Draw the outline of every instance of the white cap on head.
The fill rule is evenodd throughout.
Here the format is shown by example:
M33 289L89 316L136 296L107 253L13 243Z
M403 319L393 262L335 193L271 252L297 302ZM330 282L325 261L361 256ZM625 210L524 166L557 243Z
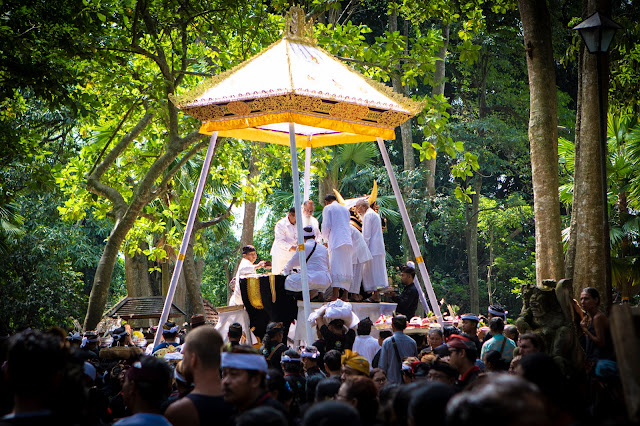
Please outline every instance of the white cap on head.
M307 226L303 228L303 236L306 237L315 237L315 234L313 229L311 226Z

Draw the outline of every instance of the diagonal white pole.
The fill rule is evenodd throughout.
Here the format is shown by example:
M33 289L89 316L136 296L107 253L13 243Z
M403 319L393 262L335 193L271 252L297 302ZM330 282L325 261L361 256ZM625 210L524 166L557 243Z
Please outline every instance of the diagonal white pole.
M304 171L303 202L304 202L310 199L310 177L311 155L311 146L307 146L305 149L305 158Z
M383 139L378 136L377 142L385 164L396 199L413 251L416 258L416 262L421 273L431 304L434 313L439 324L443 326L443 318L430 280L429 275L420 252L416 237L410 220L395 176L391 164ZM425 309L428 308L422 287L418 285L417 287L420 299Z
M306 260L306 254L304 244L302 215L300 195L300 187L295 134L295 126L293 122L289 122L290 147L294 200L296 216L296 225L298 244L298 253L300 264L300 269L302 288L306 344L308 345L313 342L312 338L311 329L308 319L311 312L308 280ZM297 328L301 324L296 324Z
M212 133L210 141L194 196L179 252L165 301L162 313L154 340L154 347L160 343L160 339L162 335L163 324L167 321L184 261L200 202L217 139L218 131Z

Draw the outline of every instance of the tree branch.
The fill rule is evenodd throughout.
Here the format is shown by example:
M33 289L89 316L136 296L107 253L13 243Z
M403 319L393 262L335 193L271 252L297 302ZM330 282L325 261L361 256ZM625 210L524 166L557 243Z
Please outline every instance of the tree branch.
M183 157L176 166L171 169L163 178L157 189L155 190L153 195L157 196L162 193L165 192L168 185L171 180L175 175L184 165L188 161L200 150L207 146L206 141L202 141L191 148ZM201 135L199 136L203 137L206 135Z
M230 216L232 208L237 201L237 197L233 197L232 201L224 214L219 215L213 219L208 221L202 221L196 220L194 227L194 232L213 226L224 220Z
M147 113L133 128L129 133L122 137L116 146L107 154L102 162L95 167L93 171L87 177L87 189L91 192L104 197L111 201L116 209L120 210L124 206L125 202L123 197L116 189L101 182L100 179L106 171L115 161L118 157L130 144L146 127L151 121L153 114Z
M217 74L210 73L196 72L181 70L177 70L173 71L173 74L178 74L191 75L200 76L211 77L216 75Z
M136 105L135 102L129 109L123 117L110 137L106 143L104 147L96 159L92 168L88 174L91 175L96 168L99 161L100 161L106 150L113 140L121 128L131 112L132 112Z

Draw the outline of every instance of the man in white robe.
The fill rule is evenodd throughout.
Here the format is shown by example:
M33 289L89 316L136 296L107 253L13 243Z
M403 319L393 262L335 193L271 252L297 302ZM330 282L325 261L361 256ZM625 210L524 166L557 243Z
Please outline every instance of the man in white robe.
M363 284L365 291L373 293L369 300L373 302L380 302L380 296L378 290L384 288L388 287L388 279L386 267L385 252L381 218L370 206L368 200L363 199L356 202L356 208L362 219L362 234L372 256L372 260L363 266Z
M282 274L284 267L294 254L297 248L297 238L296 223L295 208L291 208L286 216L276 223L274 231L274 241L270 253L272 257L272 270L273 274Z
M340 290L343 289L342 300L348 300L348 292L351 286L353 279L352 246L352 241L349 221L350 217L349 210L337 202L334 195L330 194L325 197L323 213L322 233L324 240L329 242L328 243L331 277L332 281L333 293L330 302L340 297Z
M242 258L235 277L234 291L229 302L230 306L242 305L243 303L240 287L240 279L252 275L256 274L256 269L261 268L269 269L270 267L265 261L261 261L256 264L257 254L255 247L251 245L249 245L242 248Z
M327 249L316 241L314 232L312 226L308 226L303 229L305 242L305 256L307 268L307 274L310 293L310 298L317 296L318 291L323 292L331 285L331 277L329 271L329 258ZM302 276L300 272L292 273L294 268L300 268L300 251L296 251L295 253L284 268L284 273L289 274L285 282L285 289L290 291L299 292L303 291L302 284Z
M349 290L351 301L361 301L362 296L360 296L360 287L363 281L363 274L364 266L372 260L372 256L361 232L352 223L351 227L352 247L353 279L352 284Z
M303 203L302 209L303 227L311 226L315 235L315 239L318 243L322 243L322 234L320 233L320 229L318 220L313 216L314 210L314 204L312 200L308 200Z

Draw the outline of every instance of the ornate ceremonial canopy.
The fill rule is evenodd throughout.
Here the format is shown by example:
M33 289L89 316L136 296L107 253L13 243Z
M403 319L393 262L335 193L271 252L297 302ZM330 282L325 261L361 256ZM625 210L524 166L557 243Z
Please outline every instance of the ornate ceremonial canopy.
M295 123L296 143L297 148L374 141L378 138L395 139L394 128L421 111L423 105L393 91L389 87L374 81L353 70L316 45L311 24L304 20L304 11L293 7L288 14L284 37L259 54L228 71L211 78L184 95L172 99L178 108L203 122L200 132L208 134L218 130L220 136L289 145L289 122Z
M404 96L392 92L391 88L376 82L356 72L317 46L313 34L313 24L305 20L302 8L292 7L287 16L284 37L261 53L230 70L212 78L183 95L171 98L178 108L203 122L199 132L212 135L193 200L178 258L173 273L159 327L166 321L178 281L210 163L218 136L286 145L290 147L294 196L304 311L305 319L311 315L302 226L302 216L296 148L306 148L305 175L305 200L308 193L311 148L340 144L377 140L416 259L427 289L433 310L442 325L442 316L399 188L383 141L395 139L395 128L422 110L423 105ZM308 343L313 341L309 323L304 321ZM422 290L418 285L420 299L424 307L428 306ZM161 335L157 331L154 344L159 344Z

